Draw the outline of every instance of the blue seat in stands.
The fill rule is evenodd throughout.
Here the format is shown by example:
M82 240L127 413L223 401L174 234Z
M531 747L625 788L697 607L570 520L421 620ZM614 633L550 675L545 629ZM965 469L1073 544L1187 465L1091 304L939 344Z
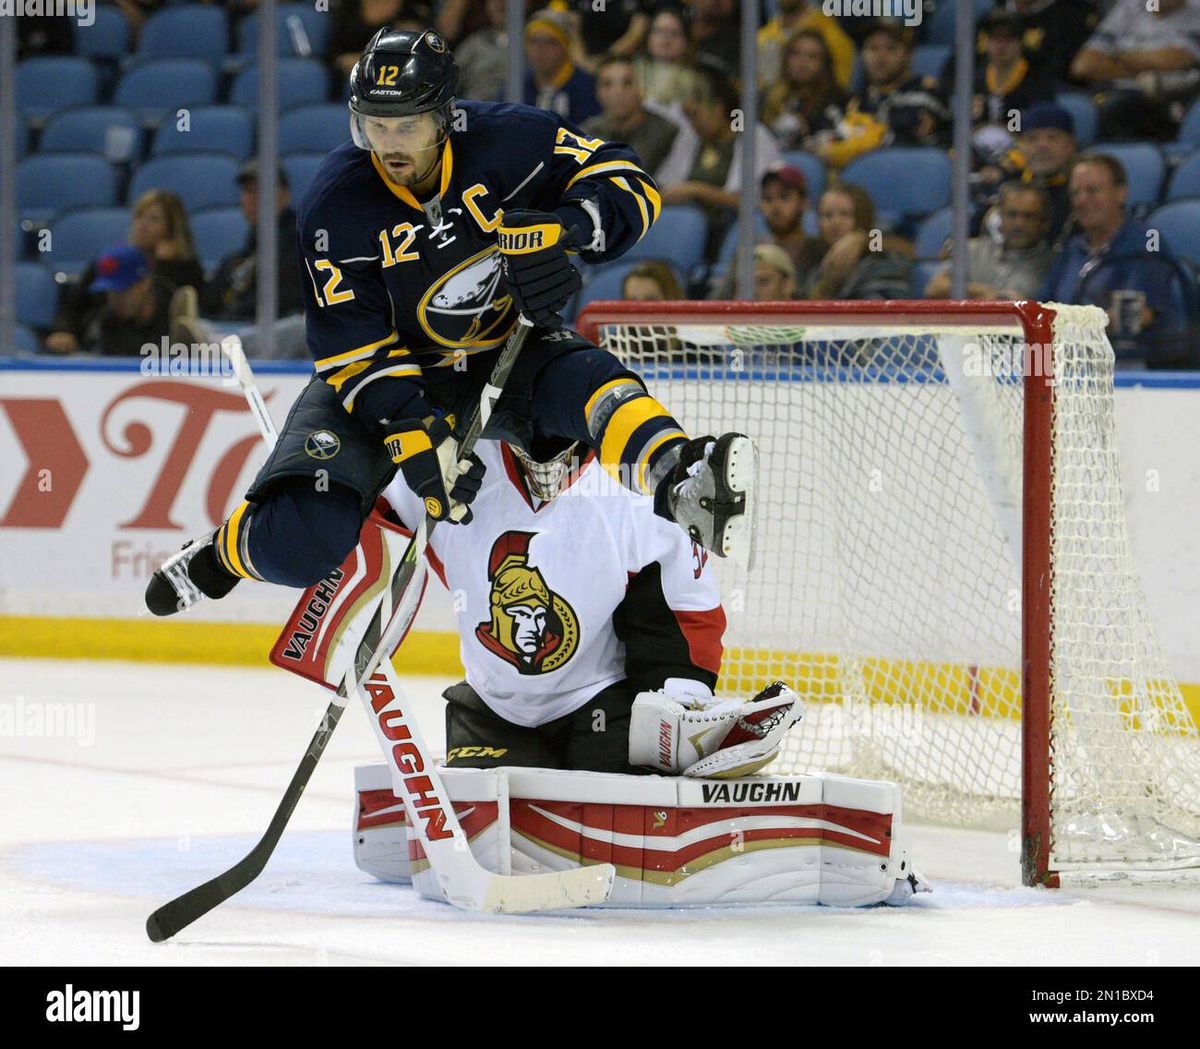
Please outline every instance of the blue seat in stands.
M0 351L0 352L35 353L39 350L38 340L33 331L24 324L16 323L13 327L13 343L11 351Z
M56 214L69 208L90 205L107 207L116 203L117 182L114 170L102 157L87 153L48 153L27 157L16 165L16 181L17 212L20 218L38 224L45 224Z
M326 153L294 153L281 159L281 164L287 177L293 206L298 204L303 197L318 169L325 159Z
M16 317L18 322L33 328L47 328L52 325L58 306L59 287L50 271L38 262L18 262L16 268Z
M1090 94L1077 91L1058 92L1055 99L1056 103L1070 113L1074 121L1076 142L1079 149L1086 149L1094 143L1098 132L1099 122L1099 112Z
M1156 209L1146 220L1151 229L1158 229L1169 251L1200 267L1200 198L1175 200Z
M953 48L944 44L932 44L918 45L913 50L911 69L914 74L921 77L931 77L940 81L949 61Z
M317 11L312 4L296 3L278 4L276 15L277 27L276 31L277 53L282 56L308 57L325 55L328 42L330 19L328 14ZM257 53L258 41L258 12L254 11L242 18L236 26L237 53L251 57Z
M239 161L245 160L252 153L254 140L254 121L249 111L239 106L196 106L189 110L186 128L181 130L179 120L168 117L159 127L154 137L151 153L155 156L197 152L221 152L229 154Z
M861 186L870 194L881 222L898 224L915 216L925 216L950 204L950 162L945 151L930 147L892 147L872 151L853 160L842 170L841 181Z
M621 257L626 260L655 259L670 260L680 272L688 274L703 258L708 232L708 225L704 213L698 208L691 205L672 205L663 207L660 217L643 237Z
M1195 148L1200 145L1200 99L1190 105L1184 117L1176 137L1176 142L1167 146L1168 151L1176 155L1185 155Z
M160 9L148 17L139 34L137 54L144 57L190 57L203 59L214 64L219 64L228 52L229 34L228 16L222 6L189 3Z
M641 263L637 260L628 260L627 255L616 262L598 267L581 290L578 302L578 309L582 310L587 304L595 301L618 300L622 298L621 289L625 277L630 270ZM684 284L677 268L672 266L682 288Z
M303 58L283 58L278 61L277 93L281 112L297 106L324 103L328 98L330 81L327 69L318 60ZM230 103L252 108L257 108L258 76L257 66L252 66L241 71L234 80L230 95Z
M241 249L247 240L250 226L239 207L219 207L200 210L189 217L197 254L205 270L211 272L227 256ZM280 250L290 250L291 245L283 245Z
M239 163L228 155L207 153L187 154L181 153L151 159L141 166L134 174L129 186L127 198L131 203L149 189L159 188L168 190L178 195L189 213L204 207L236 205L239 195L236 179Z
M1158 202L1165 174L1165 162L1162 152L1155 146L1145 143L1103 143L1096 146L1097 151L1109 154L1120 161L1125 170L1128 182L1127 205L1131 207L1154 205Z
M43 131L39 144L40 152L91 152L100 154L111 163L123 163L140 156L142 129L133 113L121 107L111 106L92 106L60 113L51 118Z
M87 207L72 209L59 214L50 225L50 250L40 254L39 258L53 270L75 276L82 272L101 252L113 246L127 241L131 219L130 212L126 208Z
M299 152L328 152L349 140L351 136L347 108L342 104L331 103L298 107L290 110L280 118L278 132L278 148L281 155Z
M1200 148L1186 156L1172 174L1166 195L1167 202L1189 197L1200 196Z
M925 25L925 41L929 44L937 44L953 47L955 38L956 9L958 5L953 1L936 3ZM974 0L975 14L977 24L993 6L993 0Z
M98 98L100 79L96 68L88 59L75 56L41 56L26 59L18 63L16 71L16 104L31 125L39 126L58 111L94 104Z
M114 93L114 103L137 111L139 118L146 123L156 124L166 116L174 116L180 108L188 108L212 104L216 100L217 76L213 66L204 60L195 58L156 58L139 62L123 73Z
M76 24L74 30L75 52L87 58L114 60L129 54L132 34L129 19L116 4L93 4L94 22L89 26Z
M928 216L918 225L914 242L916 257L923 259L939 258L945 241L951 236L953 209L946 207Z

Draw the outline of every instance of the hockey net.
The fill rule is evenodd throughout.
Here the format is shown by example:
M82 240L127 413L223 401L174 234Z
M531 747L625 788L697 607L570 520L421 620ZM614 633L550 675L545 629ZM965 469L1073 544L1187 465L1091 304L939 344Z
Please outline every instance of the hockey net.
M1114 434L1113 357L1102 312L1091 307L889 302L885 303L595 303L580 316L580 330L621 357L691 433L749 432L761 449L756 562L750 571L722 563L722 587L729 624L720 690L747 697L776 677L789 682L811 706L772 771L832 770L901 782L910 818L1021 830L1024 877L1030 883L1113 878L1175 879L1200 871L1200 737L1159 647L1133 561L1125 520Z

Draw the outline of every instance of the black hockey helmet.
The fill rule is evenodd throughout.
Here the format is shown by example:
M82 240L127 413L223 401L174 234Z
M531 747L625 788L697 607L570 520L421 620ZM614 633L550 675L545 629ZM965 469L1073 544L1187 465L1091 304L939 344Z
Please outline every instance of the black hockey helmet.
M371 148L362 131L360 118L409 116L434 111L444 129L449 126L457 88L458 68L443 38L434 30L395 30L385 27L374 35L351 71L349 107L352 115L351 125L356 144L365 149Z

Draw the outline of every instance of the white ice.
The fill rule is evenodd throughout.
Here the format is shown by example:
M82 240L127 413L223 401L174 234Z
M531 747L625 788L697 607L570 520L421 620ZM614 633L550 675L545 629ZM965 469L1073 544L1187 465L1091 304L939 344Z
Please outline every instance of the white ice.
M787 964L918 965L924 964L1175 965L1200 963L1200 889L1131 887L1071 891L1022 888L1009 834L911 827L912 856L936 889L906 908L855 910L798 907L657 912L581 911L564 916L476 917L416 897L410 888L378 883L356 869L350 856L353 766L378 757L361 709L350 706L274 857L257 882L164 945L147 941L144 920L156 906L218 873L244 854L263 832L326 704L325 692L282 671L93 662L0 661L0 965L355 964ZM440 681L413 676L404 680L433 747L443 747ZM33 735L43 704L79 704L72 735Z

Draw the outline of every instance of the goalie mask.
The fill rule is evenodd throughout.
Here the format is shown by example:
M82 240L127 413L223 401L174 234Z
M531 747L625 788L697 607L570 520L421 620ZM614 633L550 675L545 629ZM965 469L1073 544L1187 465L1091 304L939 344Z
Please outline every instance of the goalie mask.
M459 70L442 37L433 30L393 30L385 27L375 34L351 71L349 108L352 137L357 147L384 155L398 150L417 155L416 168L428 170L437 162L449 133ZM437 150L429 160L419 155L428 150ZM424 114L429 114L433 122L432 128Z
M526 451L519 443L509 442L509 446L522 474L529 493L539 499L549 501L561 493L573 466L578 466L578 442L571 442L562 448L562 441L551 439L534 439L527 442L531 451Z

